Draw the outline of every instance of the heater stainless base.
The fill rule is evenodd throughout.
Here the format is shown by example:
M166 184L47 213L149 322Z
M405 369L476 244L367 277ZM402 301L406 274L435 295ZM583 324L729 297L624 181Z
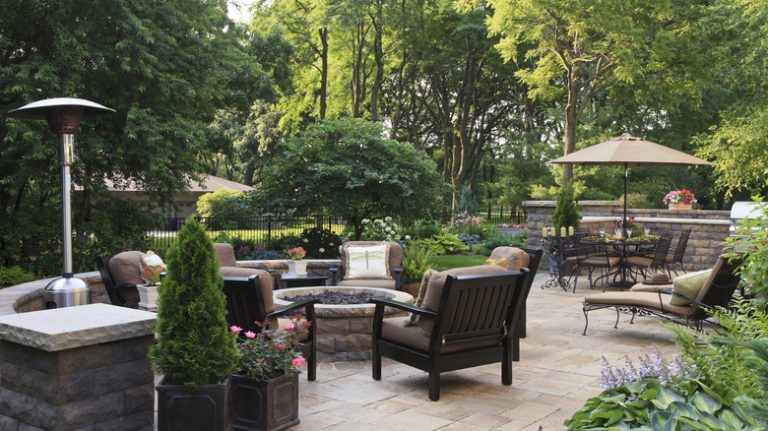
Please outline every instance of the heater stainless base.
M81 305L89 304L91 300L91 292L89 286L84 280L74 277L70 274L58 279L54 280L47 285L43 293L43 300L47 309L67 307Z

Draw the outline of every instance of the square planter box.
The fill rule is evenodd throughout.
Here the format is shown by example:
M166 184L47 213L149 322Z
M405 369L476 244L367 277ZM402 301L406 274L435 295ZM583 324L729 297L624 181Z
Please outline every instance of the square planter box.
M230 385L232 404L232 430L264 431L276 431L286 429L299 423L298 410L298 373L280 376L267 381L255 380L241 376L233 375L230 380Z
M182 385L166 385L164 379L157 387L158 431L182 430L187 431L229 431L231 424L231 414L229 381L221 384L207 385L200 386L195 389Z

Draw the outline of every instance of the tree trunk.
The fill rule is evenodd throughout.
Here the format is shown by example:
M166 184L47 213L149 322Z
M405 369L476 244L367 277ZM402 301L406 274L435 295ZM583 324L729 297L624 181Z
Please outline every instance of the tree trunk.
M328 39L327 41L328 31L327 27L323 27L318 31L321 43L321 72L320 95L320 103L319 110L320 120L325 119L327 108L327 97L328 75Z
M382 18L382 6L383 0L377 0L375 17L373 17L373 23L375 32L374 39L374 57L376 65L376 72L371 90L370 113L372 121L378 121L378 104L379 92L382 85L384 72L383 50L382 41L383 37Z
M567 84L568 90L565 120L564 155L567 155L573 152L575 148L575 136L576 132L578 103L577 99L578 95L575 66L570 66L567 71ZM564 164L563 168L562 185L565 186L573 177L573 164Z

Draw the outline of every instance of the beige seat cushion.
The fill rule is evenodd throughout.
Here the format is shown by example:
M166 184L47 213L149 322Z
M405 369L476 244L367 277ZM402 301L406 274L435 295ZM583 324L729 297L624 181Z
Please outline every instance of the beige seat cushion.
M237 266L236 260L234 252L232 245L225 243L214 243L217 258L220 266L225 267L233 267Z
M494 249L488 259L498 262L508 270L513 271L519 270L523 268L528 268L530 263L530 257L528 253L521 249L515 247L503 246Z
M108 264L109 268L109 272L112 277L116 287L123 285L135 285L145 283L141 276L140 258L145 254L139 251L126 251L117 254L110 259Z
M693 299L697 298L700 291L707 281L712 273L712 269L689 273L676 277L673 283L673 292L681 295L687 298ZM688 305L689 303L685 299L677 297L673 297L670 303L674 305Z
M433 311L437 311L441 300L443 288L448 275L465 275L502 273L507 272L498 266L492 265L478 265L480 266L462 267L433 273L429 280L426 293L421 307Z
M643 256L631 256L626 259L627 263L632 265L645 267L646 266L650 266L653 261L653 258L651 258Z
M347 280L342 280L336 284L340 286L361 287L370 287L391 289L395 289L395 283L394 279L349 279Z
M430 333L425 331L419 326L406 326L407 317L396 317L383 319L382 326L382 339L399 343L424 352L428 351L429 347ZM441 350L442 353L452 353L461 351L493 346L501 343L501 334L497 340L490 339L477 342L450 343L443 346Z
M631 291L629 292L608 292L590 295L584 299L585 306L595 304L613 305L620 306L629 306L634 305L653 310L668 312L684 317L692 315L695 311L696 307L691 305L683 306L669 304L673 295L655 293L653 292Z
M619 264L621 259L617 256L607 256L604 255L600 256L592 256L588 257L581 262L582 265L593 266L598 266L613 267Z

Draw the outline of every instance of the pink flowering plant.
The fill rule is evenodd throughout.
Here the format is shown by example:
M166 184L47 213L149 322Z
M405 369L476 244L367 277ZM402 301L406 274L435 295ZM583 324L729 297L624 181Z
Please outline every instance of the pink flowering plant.
M664 204L675 203L692 204L697 202L694 194L690 190L686 189L680 189L671 191L664 196L663 200Z
M299 351L299 341L309 328L310 323L305 320L301 320L301 315L297 315L289 322L282 325L284 330L280 333L269 329L264 329L258 333L251 331L245 331L240 327L234 325L229 328L232 333L238 334L237 345L241 355L236 374L256 380L268 380L275 377L299 372L297 368L305 363L305 359ZM262 327L266 327L267 322L255 322Z

